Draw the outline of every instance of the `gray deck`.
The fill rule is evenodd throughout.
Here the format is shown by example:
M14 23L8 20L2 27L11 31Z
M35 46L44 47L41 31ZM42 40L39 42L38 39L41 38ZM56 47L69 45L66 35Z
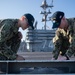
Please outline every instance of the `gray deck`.
M0 61L0 68L1 72L0 73L7 74L40 74L38 75L43 74L50 74L48 75L53 74L61 74L59 75L64 74L70 74L70 75L74 73L75 75L75 58L73 57L72 56L71 60L66 60L62 61L58 60L51 60L52 56L52 53L48 52L29 52L23 53L25 52L21 53L17 53L19 54L25 58L27 60L18 61L20 60L16 61L18 60L10 61Z
M51 60L52 56L52 52L22 52L20 53L21 52L17 53L25 58L25 60ZM75 60L75 57L73 56L69 59L74 60Z

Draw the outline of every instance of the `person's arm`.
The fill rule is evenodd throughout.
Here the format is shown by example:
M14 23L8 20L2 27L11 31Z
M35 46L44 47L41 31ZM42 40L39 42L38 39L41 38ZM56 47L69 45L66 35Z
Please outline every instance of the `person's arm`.
M53 59L57 60L56 59L58 58L60 51L62 47L62 38L63 34L58 31L57 30L56 35L53 39L54 46L53 55Z

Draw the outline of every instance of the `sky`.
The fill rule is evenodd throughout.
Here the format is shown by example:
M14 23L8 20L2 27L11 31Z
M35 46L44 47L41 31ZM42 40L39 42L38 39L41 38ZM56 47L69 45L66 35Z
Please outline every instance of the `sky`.
M39 12L44 10L40 7L42 5L42 1L44 0L0 0L0 19L5 19L9 18L13 19L14 17L14 19L19 18L24 14L26 13L30 13L34 16L36 21L38 21L37 27L38 29L42 29L42 28L44 25L45 24L41 22L43 15L39 14L41 13ZM50 9L52 13L52 14L48 15L48 17L50 17L54 12L59 11L63 11L64 12L66 17L68 18L75 17L75 0L53 0L53 5L55 6L51 9ZM25 40L26 32L28 30L24 30L24 32L20 27L19 31L21 31L23 35L23 39L21 40ZM49 22L47 22L47 27L48 25L49 29L52 29L52 24L49 20ZM52 0L46 0L48 4L49 5L50 5ZM48 9L47 10L48 12Z

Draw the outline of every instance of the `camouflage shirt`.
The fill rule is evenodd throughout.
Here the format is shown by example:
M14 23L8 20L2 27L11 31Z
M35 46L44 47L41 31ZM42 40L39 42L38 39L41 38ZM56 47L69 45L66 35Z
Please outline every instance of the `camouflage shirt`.
M17 21L19 20L15 19L17 20L13 19L4 19L6 20L2 20L0 23L0 42L4 42L12 37L13 35L18 33L18 29L19 29L17 26ZM15 24L16 22L16 26Z
M65 52L69 57L73 55L72 54L75 52L75 48L73 47L75 47L74 42L75 44L74 38L75 40L75 19L73 18L69 18L71 19L67 19L69 26L66 32L64 29L62 29L58 28L56 32L56 34L54 38L53 37L53 42L55 46L55 48L53 52L53 56L56 60L57 59L60 52L60 51L64 52L65 55ZM69 45L70 45L70 46L69 47ZM66 51L67 51L68 52L66 52Z
M66 20L68 20L68 22L69 26L67 32L69 35L70 46L69 47L66 53L70 58L75 52L75 18L71 18Z
M10 47L8 47L6 43L8 43L6 42L14 36L14 35L18 33L18 29L19 29L17 25L18 21L18 19L3 19L5 20L1 20L0 23L0 54L4 55L9 58L12 56L10 55L14 56L13 59L17 58L16 57L16 54L12 51ZM3 51L5 52L2 52Z

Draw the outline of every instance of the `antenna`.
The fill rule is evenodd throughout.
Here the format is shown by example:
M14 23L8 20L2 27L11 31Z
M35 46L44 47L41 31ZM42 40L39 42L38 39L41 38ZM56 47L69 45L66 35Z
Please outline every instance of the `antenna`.
M53 0L52 1L50 5L47 4L46 0L45 0L41 3L43 4L39 7L43 8L43 11L40 12L40 14L43 14L42 22L44 22L45 23L44 26L45 31L46 29L46 22L50 20L47 20L47 18L48 14L52 14L51 13L50 9L47 11L45 10L48 8L51 8L51 10L53 6L54 8L53 4Z

